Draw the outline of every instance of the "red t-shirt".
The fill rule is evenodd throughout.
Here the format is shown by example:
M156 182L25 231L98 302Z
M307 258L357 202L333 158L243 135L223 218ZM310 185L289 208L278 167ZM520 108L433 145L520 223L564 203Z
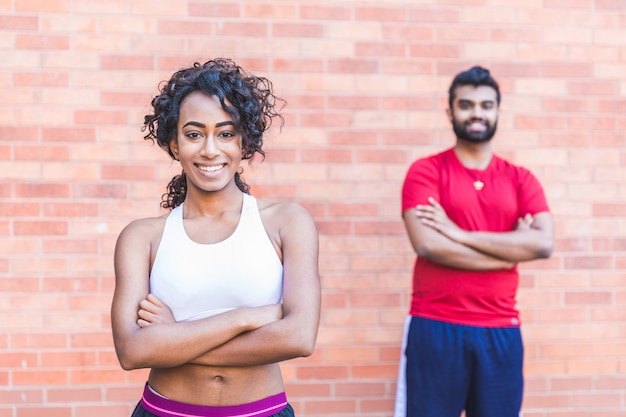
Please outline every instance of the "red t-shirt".
M402 190L402 212L421 204L428 204L427 197L432 197L441 204L449 218L464 230L503 232L514 230L518 219L528 213L532 215L549 210L542 187L534 175L526 169L512 164L494 155L488 167L483 171L465 168L451 148L438 154L418 160L409 168ZM519 278L517 268L495 271L472 271L456 269L437 264L419 256L414 267L411 315L460 324L487 327L519 326L519 313L516 308L516 294Z

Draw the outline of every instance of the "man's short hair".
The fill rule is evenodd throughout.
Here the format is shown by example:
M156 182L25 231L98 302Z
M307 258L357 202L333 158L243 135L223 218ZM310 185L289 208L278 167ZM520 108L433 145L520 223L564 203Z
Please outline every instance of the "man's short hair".
M456 75L449 89L449 103L450 109L452 109L455 96L455 90L459 87L467 85L471 85L475 87L482 86L488 86L494 89L496 93L496 99L499 107L501 96L498 84L487 69L479 66L475 66Z

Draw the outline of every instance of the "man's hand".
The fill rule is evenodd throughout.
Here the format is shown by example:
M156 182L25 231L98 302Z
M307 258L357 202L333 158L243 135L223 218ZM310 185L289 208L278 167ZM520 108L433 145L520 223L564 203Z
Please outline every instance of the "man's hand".
M523 217L518 219L516 227L515 231L516 230L530 230L532 226L534 219L531 214L527 214Z
M436 230L450 239L463 244L463 237L466 233L466 231L460 228L451 220L450 220L442 206L433 198L429 197L429 205L417 205L416 210L416 216L420 219L422 223Z
M162 302L162 301L152 294L149 294L146 298L139 303L137 325L142 328L155 324L175 323L176 321L170 308Z

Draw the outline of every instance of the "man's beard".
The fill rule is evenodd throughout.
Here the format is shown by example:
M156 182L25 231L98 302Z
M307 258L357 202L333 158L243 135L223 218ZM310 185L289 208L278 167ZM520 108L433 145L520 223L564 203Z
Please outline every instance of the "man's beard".
M485 130L477 132L478 131L470 131L468 128L472 121L465 123L460 123L454 118L452 118L452 122L454 133L456 134L457 138L471 142L477 143L484 142L491 140L495 134L497 126L497 120L492 126L488 121L484 121L486 128Z

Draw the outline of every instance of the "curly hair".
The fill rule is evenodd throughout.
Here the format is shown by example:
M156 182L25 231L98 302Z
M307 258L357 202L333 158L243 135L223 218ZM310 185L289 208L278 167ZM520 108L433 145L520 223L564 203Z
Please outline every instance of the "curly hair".
M284 123L283 117L279 112L286 102L273 94L273 85L268 79L248 73L231 59L223 58L216 58L201 64L197 62L190 67L182 69L174 73L169 81L162 82L159 89L160 93L152 99L153 113L145 115L142 131L149 131L143 138L155 142L175 160L175 156L170 147L171 140L176 139L181 103L192 92L199 91L218 98L222 107L232 118L237 128L242 133L242 143L243 159L251 159L257 153L264 157L263 144L263 135L270 127L274 118L279 118L282 127ZM172 178L167 188L168 192L162 195L161 207L172 210L185 200L187 188L185 171ZM242 192L249 193L249 186L241 179L241 171L235 174L235 182Z

